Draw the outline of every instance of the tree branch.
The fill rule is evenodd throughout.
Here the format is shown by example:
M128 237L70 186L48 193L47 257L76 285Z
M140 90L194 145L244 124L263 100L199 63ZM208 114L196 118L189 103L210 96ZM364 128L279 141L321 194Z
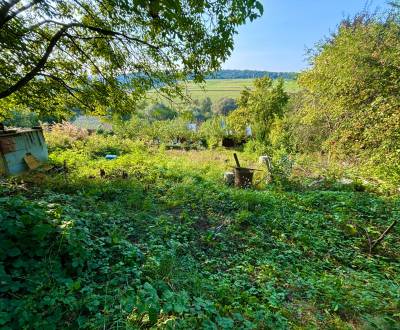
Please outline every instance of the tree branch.
M147 46L152 49L159 50L159 47L149 43L143 40L128 35L123 33L103 28L96 27L83 24L79 24L75 26L79 27L84 28L98 33L103 35L114 36L119 36L127 40L142 44Z
M51 39L48 45L44 54L31 71L30 71L13 85L9 87L9 88L5 90L0 92L0 99L4 98L8 96L17 91L23 87L35 77L46 64L49 57L57 43L63 36L66 31L74 24L72 22L71 24L63 26Z
M371 253L375 247L385 238L396 224L397 222L397 220L394 220L391 225L381 234L379 238L374 241L370 248Z
M51 23L62 26L75 27L77 27L85 29L96 32L102 35L110 36L114 37L118 36L123 38L129 41L132 41L137 43L142 44L156 50L160 50L160 47L152 44L136 37L128 35L124 33L108 29L76 22L68 24L52 20L46 20L48 21L43 21L42 24L45 23Z
M80 53L94 66L98 73L102 76L105 81L107 81L106 77L104 75L100 69L87 53L83 51L80 47L75 41L73 37L69 34L67 34L67 36L71 41Z
M93 110L93 107L92 107L82 100L76 96L73 92L74 88L70 87L62 78L55 76L51 74L41 74L42 76L50 78L54 80L63 86L70 95L80 103L89 109Z
M110 30L93 26L89 26L78 22L66 24L50 20L49 19L48 23L53 23L61 26L57 33L54 34L49 43L44 54L43 55L34 67L19 80L15 84L4 90L0 92L0 99L7 97L20 89L30 82L44 67L47 62L50 55L53 51L58 41L64 36L68 29L73 27L77 27L90 30L98 33L103 35L107 35L113 37L121 37L129 41L133 41L147 46L153 49L159 50L159 47L158 47L138 38L127 35L123 33Z
M41 1L42 0L33 0L32 2L27 4L28 5L23 6L9 14L8 13L9 11L13 5L7 8L7 5L1 8L0 13L0 29L4 27L5 24L14 18L21 13L27 10L33 6ZM21 1L22 0L16 0L12 1L14 5Z
M0 8L0 23L6 18L10 9L22 0L11 0L8 2L4 2Z

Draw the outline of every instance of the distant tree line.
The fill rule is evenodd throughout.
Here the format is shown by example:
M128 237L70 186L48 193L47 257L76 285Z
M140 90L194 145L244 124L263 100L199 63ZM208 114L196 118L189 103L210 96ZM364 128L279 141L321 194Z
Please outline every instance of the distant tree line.
M297 78L297 72L271 72L267 71L245 70L221 70L206 76L206 79L244 79L261 78L268 77L272 79L276 79L281 78L287 80L293 80Z

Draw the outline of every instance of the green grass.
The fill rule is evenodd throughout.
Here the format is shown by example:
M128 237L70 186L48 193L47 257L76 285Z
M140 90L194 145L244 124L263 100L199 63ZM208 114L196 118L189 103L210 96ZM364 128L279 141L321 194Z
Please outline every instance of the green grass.
M2 181L0 188L0 281L0 325L7 328L66 329L86 328L91 329L325 329L395 329L400 327L400 262L400 231L398 225L371 256L368 252L366 230L373 240L400 214L400 199L336 188L288 190L263 184L256 189L242 190L224 186L222 173L233 165L232 152L223 149L199 151L169 151L154 149L133 141L91 136L82 142L76 142L74 148L52 149L51 160L60 167L65 159L69 169L68 174L32 175L18 180ZM239 153L240 161L247 166L256 166L256 156ZM110 149L120 155L115 161L107 161L102 156ZM106 172L104 177L99 176L100 168ZM129 178L121 177L124 171Z
M253 84L253 79L212 79L210 80L206 80L205 84L201 85L198 85L192 82L189 82L186 84L185 91L191 98L200 100L205 98L209 96L213 103L217 101L222 98L231 98L235 99L239 97L241 91L246 88L252 88ZM291 80L285 82L285 87L288 92L294 92L299 90L299 88L296 81ZM149 94L154 96L154 92L150 92Z

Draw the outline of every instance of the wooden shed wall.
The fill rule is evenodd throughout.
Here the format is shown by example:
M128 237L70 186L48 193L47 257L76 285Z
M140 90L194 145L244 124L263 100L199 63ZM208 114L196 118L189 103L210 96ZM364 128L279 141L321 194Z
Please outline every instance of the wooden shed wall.
M18 132L14 134L0 136L0 138L2 149L0 152L0 166L0 173L3 171L6 175L19 174L29 169L24 161L24 157L27 153L31 153L36 158L42 162L48 161L48 153L47 146L44 139L43 132L40 130L30 130L28 131Z

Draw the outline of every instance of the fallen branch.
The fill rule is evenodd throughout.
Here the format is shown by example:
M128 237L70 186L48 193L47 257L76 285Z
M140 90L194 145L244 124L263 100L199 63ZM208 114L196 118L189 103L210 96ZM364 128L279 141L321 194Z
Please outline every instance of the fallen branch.
M373 242L371 246L370 244L370 254L376 246L381 243L384 239L389 233L396 224L397 222L397 220L395 220L381 235L379 238L374 241Z

